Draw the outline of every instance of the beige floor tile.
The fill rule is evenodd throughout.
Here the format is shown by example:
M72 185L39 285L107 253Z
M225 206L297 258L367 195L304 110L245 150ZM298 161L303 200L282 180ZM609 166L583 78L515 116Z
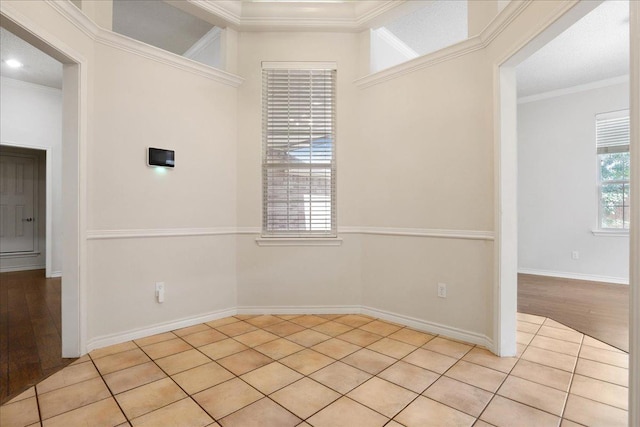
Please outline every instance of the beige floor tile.
M110 397L59 415L43 422L43 427L64 427L89 425L98 426L113 426L126 422L126 419L113 398Z
M187 343L181 339L177 338L175 339L169 340L145 346L142 347L143 351L152 359L158 359L174 354L192 349L192 346Z
M519 331L534 334L538 331L541 325L522 321L517 321L517 331Z
M258 330L239 335L234 337L235 340L240 342L249 347L255 347L265 343L279 339L279 336L263 330Z
M155 427L159 426L174 427L181 427L185 426L194 427L202 427L218 424L212 424L214 420L199 406L190 398L185 398L135 419L131 420L132 426L144 426Z
M385 424L385 427L403 427L402 425L395 421L391 420L389 423Z
M575 422L592 427L628 427L628 415L627 411L578 396L570 394L568 398L564 414L564 418L568 419Z
M336 322L331 321L313 327L312 329L327 335L334 337L340 335L353 329L351 326Z
M308 378L304 378L274 393L269 397L292 412L300 418L305 419L340 397L340 394L319 383Z
M0 425L3 427L22 427L39 421L38 405L35 397L31 397L0 406Z
M37 385L38 393L40 394L90 379L98 377L100 375L91 361L89 361L81 364L73 365L68 366L42 381Z
M299 332L306 329L304 327L288 321L284 321L264 328L264 330L272 333L277 335L281 337L285 337L292 334Z
M242 379L264 394L267 395L272 393L298 380L304 376L301 374L277 362L274 362L270 364L257 369L241 376Z
M388 338L384 338L366 347L369 349L386 355L396 359L400 359L406 356L410 353L414 351L417 347L403 342Z
M266 343L256 347L254 349L275 360L278 360L282 358L298 352L306 348L283 338L279 338L279 339L272 341Z
M521 359L526 360L569 372L572 372L575 366L577 359L576 357L552 351L529 346L522 355Z
M14 403L21 400L31 397L33 397L36 395L35 391L35 387L29 387L28 389L13 398L7 402L5 403Z
M184 342L185 341L194 347L199 347L227 339L227 336L221 333L215 329L210 329L192 334L183 337Z
M628 410L628 389L625 387L591 378L576 374L573 378L570 393L616 407L624 410Z
M457 362L457 359L445 355L421 348L410 354L402 360L420 367L442 374Z
M361 329L379 335L383 336L387 336L403 328L402 326L382 321L378 320L375 320L371 322L364 325L359 328Z
M248 349L248 347L238 342L233 339L229 338L224 340L219 341L203 346L199 347L198 350L206 355L211 359L216 360Z
M376 377L374 377L351 391L347 396L353 400L379 412L388 417L391 418L401 411L404 407L417 397L417 394L392 383Z
M285 338L289 340L306 347L311 347L322 342L332 338L329 336L321 333L310 329L307 329L302 331L292 334Z
M143 364L138 365L122 370L114 372L103 377L109 388L114 395L161 379L167 376L154 362L148 362Z
M284 320L289 320L302 316L299 314L276 314L274 315Z
M361 347L336 338L332 338L316 345L312 347L312 349L328 356L335 359L341 359L354 352L360 349Z
M205 324L199 324L195 325L179 329L172 331L173 333L179 337L184 337L184 336L199 332L211 330L211 329L212 328Z
M235 323L239 321L240 320L234 317L226 317L208 322L206 322L207 325L213 328L215 328L233 323Z
M311 328L318 325L325 323L329 321L328 319L313 315L305 315L294 318L290 321L306 328Z
M579 358L577 364L575 373L581 375L616 384L621 386L628 387L629 372L627 369L586 359Z
M514 357L499 357L487 350L482 348L476 347L467 353L463 358L463 360L487 367L496 370L506 373L509 373L517 361L518 359Z
M422 394L431 399L447 405L474 417L478 417L482 411L487 405L493 396L493 394L481 389L444 376L439 379Z
M216 329L226 335L231 337L253 331L257 329L256 327L244 321L237 322L228 324L216 327Z
M234 316L234 317L240 320L245 320L253 318L258 316L259 315L242 314L238 314Z
M298 426L302 420L268 398L264 398L220 420L224 427L291 427Z
M120 406L129 419L135 418L187 397L187 395L169 378L162 379L122 393L115 396Z
M521 332L522 331L517 331L516 338L516 342L519 344L525 345L529 345L535 335L531 333Z
M89 353L90 357L94 360L110 355L119 353L130 350L136 349L139 347L132 341L128 341L123 343L122 343L98 349L94 350Z
M553 320L549 318L547 318L543 324L545 326L558 328L568 330L574 330L569 327L563 324Z
M496 427L484 421L478 419L473 425L473 427Z
M96 366L102 375L104 375L144 363L150 361L149 357L140 349L135 349L103 357L94 361Z
M90 356L87 354L85 354L70 364L71 365L83 363L91 360Z
M382 371L392 364L397 360L384 355L367 349L362 349L342 359L342 362L369 373L375 375Z
M206 356L202 353L195 349L192 349L156 360L155 362L168 374L171 375L211 362L211 359Z
M380 414L346 397L342 397L311 417L308 421L315 427L352 427L356 426L379 427L384 425L389 420Z
M218 360L218 363L236 375L241 375L248 372L270 363L274 360L252 349L249 349L242 352L234 354Z
M444 374L447 376L494 393L500 386L506 377L507 375L501 372L461 360Z
M166 341L177 338L177 336L171 332L166 332L135 340L133 341L140 347L149 345L164 341Z
M373 376L372 375L341 362L336 362L317 371L310 375L311 378L343 394L347 393L359 385L363 383Z
M570 372L565 371L521 359L517 363L510 375L522 378L566 392L568 391L572 376Z
M263 328L283 322L284 320L276 316L272 315L263 315L248 319L247 318L247 322L259 328Z
M496 395L482 414L480 419L498 427L511 427L515 426L522 427L557 427L560 422L560 418L550 414L508 399Z
M565 392L536 383L514 376L509 376L505 381L498 391L497 394L510 399L556 415L561 417L567 394Z
M439 375L435 373L403 361L399 361L376 375L379 377L413 391L417 393L421 393L434 382L438 379Z
M457 359L461 358L473 348L473 346L454 341L440 337L436 337L425 344L422 348L443 354Z
M620 353L625 353L623 351L612 346L595 339L589 336L585 335L583 341L583 346L585 345L587 346L594 347L605 350L612 351Z
M423 396L420 396L415 400L405 409L395 417L395 420L408 427L442 427L440 426L463 427L471 426L476 419L464 413Z
M585 427L581 424L580 424L564 419L561 422L560 427Z
M352 327L357 328L371 322L374 319L364 316L350 314L352 315L347 315L334 319L333 320L339 323L342 323Z
M411 345L417 346L421 346L436 337L433 335L413 330L408 328L404 328L388 336L388 338L394 339Z
M556 328L543 325L536 334L542 336L548 337L580 344L582 344L583 334L573 330Z
M556 339L538 335L533 339L529 345L573 356L578 356L580 349L580 344L575 343Z
M383 338L382 336L366 331L358 329L354 329L343 334L336 336L338 338L356 345L363 347L365 347Z
M264 397L262 394L238 378L236 378L205 390L192 396L213 418L220 419Z
M518 312L517 315L517 320L542 325L544 322L546 318L544 317Z
M333 313L335 314L316 314L316 316L326 319L331 320L344 316L344 314L339 314Z
M188 393L191 395L224 382L234 377L232 373L222 367L214 362L212 362L207 364L182 372L173 376L174 381Z
M57 415L106 398L112 396L101 378L95 378L86 381L39 395L38 397L41 415L42 419L50 418Z
M308 375L334 362L334 359L328 357L311 349L307 349L291 355L279 360L280 362L304 375Z
M579 357L603 363L605 363L628 369L629 365L629 357L627 353L606 350L588 346L582 346Z

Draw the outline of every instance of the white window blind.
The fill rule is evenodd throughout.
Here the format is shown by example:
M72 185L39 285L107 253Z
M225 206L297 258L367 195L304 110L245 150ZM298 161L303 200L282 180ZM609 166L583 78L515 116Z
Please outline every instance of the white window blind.
M597 150L598 154L612 153L629 151L630 137L630 120L628 110L623 110L614 112L600 114L596 115L596 134Z
M336 236L336 163L335 158L336 130L336 68L322 68L311 66L303 68L292 68L263 65L263 156L262 160L263 198L263 235L270 237Z

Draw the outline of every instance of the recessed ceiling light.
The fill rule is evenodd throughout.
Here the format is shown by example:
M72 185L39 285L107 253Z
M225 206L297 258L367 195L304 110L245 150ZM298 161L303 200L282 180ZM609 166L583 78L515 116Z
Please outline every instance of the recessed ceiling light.
M5 61L6 65L12 68L20 68L24 65L21 62L15 59L9 59Z

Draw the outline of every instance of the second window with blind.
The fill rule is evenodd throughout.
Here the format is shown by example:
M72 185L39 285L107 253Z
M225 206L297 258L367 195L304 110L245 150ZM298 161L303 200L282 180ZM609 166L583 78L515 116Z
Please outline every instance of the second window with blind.
M262 64L262 132L263 237L333 237L337 236L336 203L336 68L334 63L266 63Z

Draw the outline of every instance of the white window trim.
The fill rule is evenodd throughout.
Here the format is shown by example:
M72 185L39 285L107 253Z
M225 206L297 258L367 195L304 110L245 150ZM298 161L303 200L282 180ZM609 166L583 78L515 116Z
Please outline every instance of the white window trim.
M265 228L264 219L261 228L261 235L256 239L256 243L260 246L340 246L343 240L338 235L337 217L336 216L333 230L325 235L321 233L308 233L310 234L292 232L279 234L269 234L265 232ZM281 61L275 62L263 61L261 70L268 69L289 69L312 70L333 70L337 71L337 62L332 62L311 61L303 62L287 62ZM337 187L337 177L335 174L336 169L335 164L337 163L335 147L334 146L333 157L333 175L332 177L335 187ZM337 188L335 188L333 204L337 213ZM262 197L262 209L265 210L264 196L264 191ZM338 130L334 130L335 135ZM336 83L336 92L337 90L337 81ZM264 168L264 162L261 167Z

